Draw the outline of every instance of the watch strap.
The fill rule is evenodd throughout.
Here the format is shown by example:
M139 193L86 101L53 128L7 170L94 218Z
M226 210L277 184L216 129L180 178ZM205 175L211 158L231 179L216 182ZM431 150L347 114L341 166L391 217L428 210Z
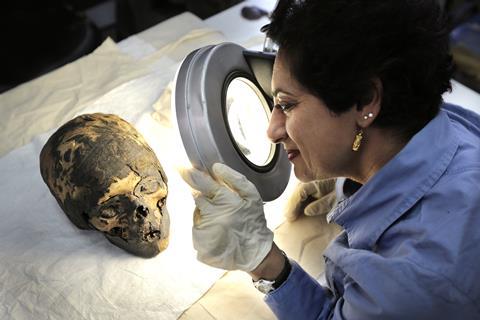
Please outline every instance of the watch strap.
M289 260L286 254L282 250L282 255L283 253L285 261L281 272L274 281L273 286L274 289L276 289L280 287L287 279L291 271L291 267L292 268Z
M274 290L279 288L285 281L288 277L291 271L291 265L289 260L285 253L285 252L282 251L285 260L284 265L279 275L274 280L270 280L260 279L256 281L252 280L255 287L260 291L265 294L266 294Z

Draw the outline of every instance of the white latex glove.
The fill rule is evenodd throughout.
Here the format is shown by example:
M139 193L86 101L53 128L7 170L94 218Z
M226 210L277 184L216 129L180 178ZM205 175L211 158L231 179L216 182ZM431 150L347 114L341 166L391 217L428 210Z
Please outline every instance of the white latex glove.
M197 206L193 229L193 243L196 250L198 260L211 266L228 270L235 270L252 271L262 262L271 249L273 242L273 233L266 226L262 200L256 188L246 177L227 166L216 162L212 168L216 180L207 174L195 169L181 169L180 173L183 179L195 190L193 195Z
M317 180L305 183L299 183L290 196L285 206L284 211L285 218L289 221L293 221L303 214L310 216L323 215L328 213L334 206L336 202L336 194L335 187L336 179L326 179L324 180Z

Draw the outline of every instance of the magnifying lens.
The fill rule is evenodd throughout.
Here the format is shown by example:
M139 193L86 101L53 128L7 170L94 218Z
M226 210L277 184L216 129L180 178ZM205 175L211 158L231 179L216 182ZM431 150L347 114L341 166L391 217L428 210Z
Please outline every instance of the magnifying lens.
M193 166L201 170L210 171L213 164L217 162L224 163L247 177L257 188L264 202L274 200L282 194L288 183L291 168L286 154L281 146L272 144L266 134L273 104L270 87L270 81L275 57L272 53L249 51L234 43L222 43L217 45L207 46L191 52L184 60L177 71L172 104L180 135L188 157Z

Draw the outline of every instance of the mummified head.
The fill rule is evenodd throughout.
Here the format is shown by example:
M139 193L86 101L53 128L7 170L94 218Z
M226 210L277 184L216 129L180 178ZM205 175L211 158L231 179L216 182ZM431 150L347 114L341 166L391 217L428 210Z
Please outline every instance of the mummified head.
M144 257L153 257L167 247L169 235L169 215L166 207L167 187L167 178L156 156L144 139L136 129L118 116L97 113L79 116L61 126L49 139L40 153L40 168L42 177L59 204L68 217L79 229L93 229L101 232L115 245L133 254Z

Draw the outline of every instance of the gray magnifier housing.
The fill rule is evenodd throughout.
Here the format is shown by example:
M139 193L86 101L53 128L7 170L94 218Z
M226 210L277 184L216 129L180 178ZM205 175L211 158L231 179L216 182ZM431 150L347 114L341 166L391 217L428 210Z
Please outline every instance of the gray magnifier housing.
M273 67L274 55L270 53L248 51L234 43L222 43L217 45L207 46L191 52L184 60L177 71L173 103L179 131L188 157L193 166L201 170L210 171L213 164L217 162L224 163L244 175L255 185L264 201L274 200L282 194L288 183L291 167L286 154L281 146L272 144L265 135L273 104L270 87L270 81Z

